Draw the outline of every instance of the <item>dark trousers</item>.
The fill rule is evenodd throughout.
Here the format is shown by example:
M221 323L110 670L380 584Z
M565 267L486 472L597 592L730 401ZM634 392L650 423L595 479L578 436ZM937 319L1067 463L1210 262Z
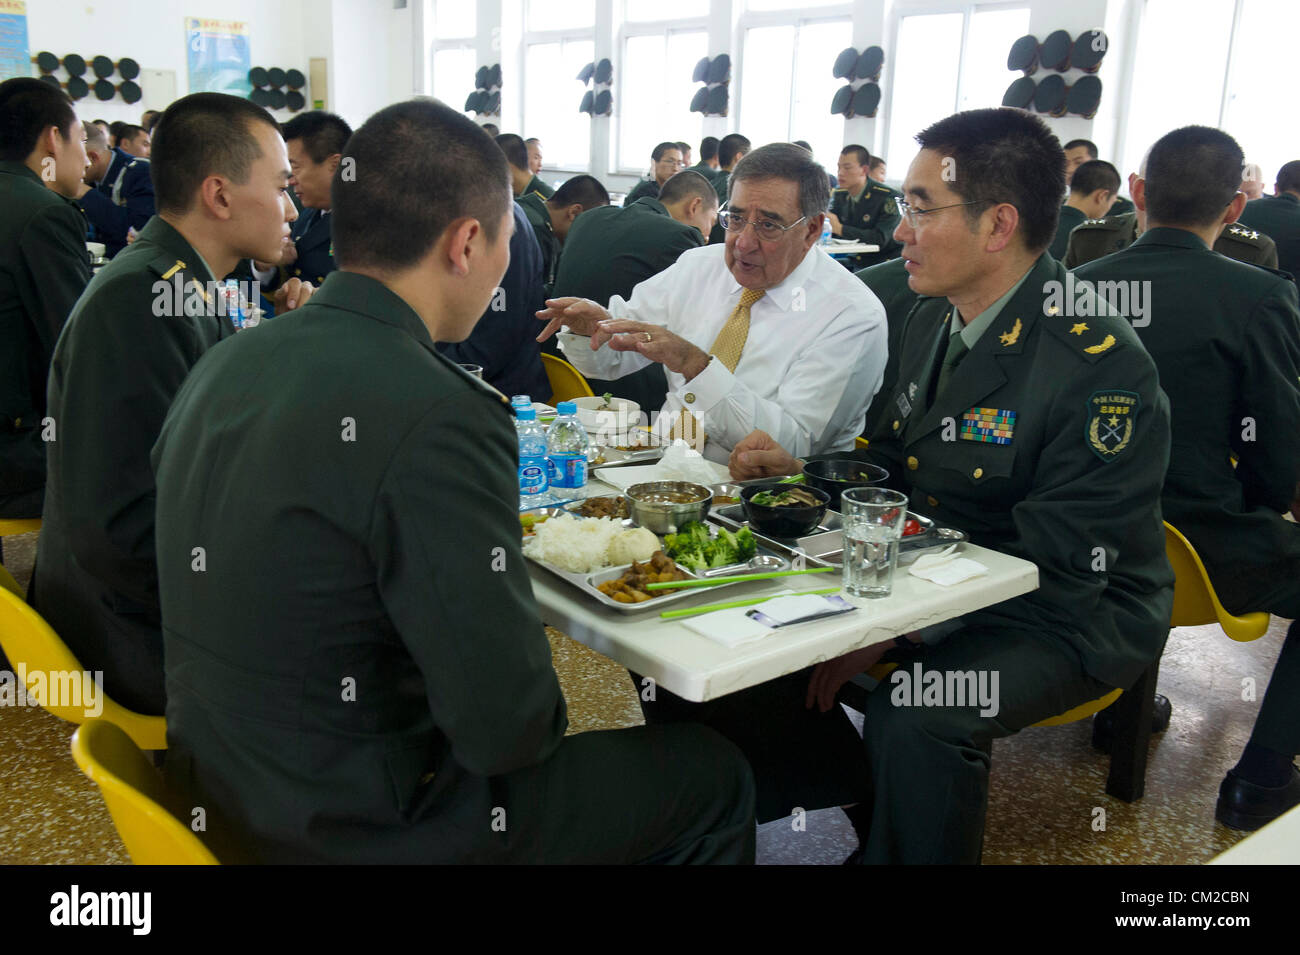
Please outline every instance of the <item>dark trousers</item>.
M1292 622L1275 665L1251 735L1251 742L1277 753L1294 756L1300 753L1300 622ZM1263 611L1296 621L1300 616L1300 559L1293 558L1262 567L1251 568L1248 572L1214 580L1215 589L1223 606L1234 614Z
M514 837L507 861L552 864L594 864L647 863L664 864L753 864L755 851L754 782L742 756L725 739L699 726L680 725L591 732L569 736L545 763L496 778Z
M690 722L701 723L714 729L740 748L752 768L757 788L756 819L760 824L791 815L797 809L812 810L860 802L868 791L866 766L858 733L841 707L835 705L827 714L803 705L812 669L808 668L705 703L692 703L658 686L653 701L645 700L640 675L631 674L648 725Z
M750 759L758 788L758 821L789 813L794 806L811 808L861 801L869 808L870 828L864 844L864 863L976 863L980 857L990 772L987 743L1106 694L1111 688L1086 674L1076 651L1060 638L1021 631L966 627L913 658L926 671L981 671L998 676L996 715L981 716L979 703L910 706L890 677L868 696L862 742L849 746L841 730L849 721L838 706L815 720L803 706L809 672L805 671L704 704L685 704L660 689L657 703L642 703L648 722L669 718L700 720L736 742ZM904 663L898 671L914 676L913 664ZM866 778L860 777L865 752Z

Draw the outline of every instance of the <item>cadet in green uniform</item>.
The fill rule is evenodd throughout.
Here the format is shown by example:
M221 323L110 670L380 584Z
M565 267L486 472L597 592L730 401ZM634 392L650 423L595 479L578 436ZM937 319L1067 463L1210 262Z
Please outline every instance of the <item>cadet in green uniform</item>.
M209 348L235 331L211 283L234 270L240 259L273 257L296 214L287 196L288 159L278 126L265 110L240 97L200 92L174 102L163 115L154 147L153 172L158 210L137 239L95 277L75 308L55 349L49 380L49 414L57 426L57 439L49 443L49 468L39 560L29 598L89 670L103 670L103 688L112 699L140 713L161 714L165 705L154 539L154 481L148 458L170 403L187 374ZM239 495L250 489L237 483L226 488ZM262 478L242 475L255 485Z
M924 670L998 674L997 713L983 713L968 700L944 699L928 706L897 704L888 685L870 694L863 726L871 789L851 815L860 832L863 862L975 862L979 855L989 778L982 744L1133 683L1158 656L1168 630L1173 576L1165 557L1159 502L1169 445L1168 403L1159 387L1155 366L1127 322L1117 318L1072 319L1062 298L1067 271L1044 252L1054 233L1064 177L1043 177L1042 169L1064 167L1059 143L1040 119L1014 110L975 110L942 120L917 136L922 148L903 184L908 205L899 234L918 300L902 333L898 380L866 454L889 471L891 485L910 494L910 506L941 523L965 529L974 543L1029 560L1039 568L1039 589L929 629L918 665ZM799 464L759 431L732 451L732 476L746 478L796 470ZM807 700L830 709L838 688L882 652L875 645L818 666ZM995 182L1009 191L1007 203L983 201ZM943 176L948 156L963 173L953 182ZM775 712L754 733L761 735L783 719ZM828 759L838 765L852 758L847 751ZM762 799L765 775L755 770Z
M539 195L543 201L552 197L555 192L535 175L531 168L528 148L524 140L516 134L502 134L495 137L496 142L506 156L509 167L514 195L518 200L531 195Z
M664 183L684 167L681 151L675 142L661 142L652 150L652 173L649 178L641 181L634 187L625 200L624 205L629 205L643 198L657 198Z
M609 205L609 196L603 185L593 177L586 175L570 177L548 201L534 192L517 199L534 230L542 252L543 264L543 285L547 297L551 297L563 244L574 221L586 210Z
M735 165L751 148L750 139L738 133L732 133L722 138L718 146L718 155L719 168L713 176L713 182L720 208L728 202L730 187L730 174ZM709 243L725 243L725 230L716 223L709 236Z
M529 163L529 170L532 174L532 177L522 194L538 192L545 198L549 198L554 195L554 189L540 178L543 157L539 138L528 138L525 142Z
M1156 364L1171 407L1173 447L1163 494L1163 515L1195 546L1227 611L1237 614L1264 610L1293 620L1300 616L1300 528L1282 517L1295 501L1300 464L1300 316L1295 285L1283 273L1244 265L1212 253L1207 246L1225 222L1237 218L1246 198L1237 192L1243 156L1238 144L1217 128L1187 127L1167 134L1151 148L1144 180L1135 185L1134 198L1146 211L1149 227L1130 248L1078 268L1078 279L1129 290L1114 306L1124 311ZM1241 761L1223 782L1215 816L1233 828L1255 830L1300 801L1300 775L1291 765L1300 748L1300 624L1292 623Z
M1071 269L1128 247L1140 236L1141 212L1136 211L1121 215L1111 215L1103 219L1085 220L1071 233L1063 263ZM1213 250L1232 259L1267 268L1278 268L1277 248L1270 237L1254 230L1233 224L1224 228L1213 244Z
M1253 232L1263 232L1277 243L1278 267L1289 272L1300 281L1300 159L1282 165L1277 177L1274 196L1266 196L1247 203L1239 221L1241 226Z
M699 149L700 161L689 168L693 171L698 172L711 182L717 175L719 171L717 158L719 141L716 137L706 136L701 140Z
M892 400L894 387L898 374L898 351L906 319L919 297L909 286L905 259L897 258L858 271L854 274L869 287L885 307L888 329L888 358L880 387L865 416L864 436L869 436L873 431L877 420Z
M716 220L718 205L711 184L703 177L687 170L666 181L658 199L645 198L624 207L605 206L588 211L576 220L567 237L554 284L553 297L584 297L606 307L614 294L629 300L636 285L671 266L684 251L701 246ZM662 364L652 362L647 368L613 381L587 379L596 395L608 392L633 401L648 412L662 408L668 387Z
M191 804L207 808L207 835L221 858L270 862L659 862L738 863L754 858L753 786L742 756L724 740L699 727L643 727L565 737L566 710L522 555L517 506L517 444L507 399L437 354L434 341L463 341L483 314L506 268L512 211L505 162L466 118L438 102L417 100L390 106L371 117L348 142L358 179L335 192L335 244L340 267L303 311L250 330L210 354L180 390L156 447L159 579L166 628L168 780ZM193 548L206 548L204 573L193 572Z
M892 236L901 218L894 190L869 178L870 153L861 145L848 145L841 151L838 170L839 189L833 191L829 216L834 236L876 245L880 250L851 257L846 263L855 270L889 260L897 255L897 244Z
M1066 253L1071 232L1084 221L1104 218L1113 203L1121 181L1118 172L1110 163L1098 160L1091 160L1080 165L1075 171L1071 181L1069 197L1062 208L1055 238L1048 250L1054 258L1061 259Z
M40 517L46 470L42 420L46 415L46 380L55 343L67 318L90 277L85 218L68 197L75 195L87 164L82 129L66 93L34 78L14 78L0 84L0 225L0 518ZM52 168L56 179L48 189L40 173Z

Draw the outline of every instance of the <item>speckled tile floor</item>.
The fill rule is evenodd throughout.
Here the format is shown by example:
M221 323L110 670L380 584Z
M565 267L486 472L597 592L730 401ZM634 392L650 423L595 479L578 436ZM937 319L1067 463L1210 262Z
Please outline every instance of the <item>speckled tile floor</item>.
M1253 677L1261 696L1289 622L1274 617L1267 636L1250 644L1234 644L1216 627L1180 628L1171 634L1160 672L1160 690L1174 702L1172 726L1151 743L1145 798L1131 805L1104 795L1108 758L1090 747L1090 722L1029 730L994 745L984 864L1047 863L1195 864L1207 861L1243 837L1213 821L1213 808L1222 774L1234 763L1249 734L1259 702L1242 702L1242 679ZM77 771L67 747L72 727L38 708L0 708L0 863L128 863L128 858L94 786ZM555 663L569 707L570 733L641 724L636 695L624 669L553 630L548 630ZM798 832L787 819L758 828L758 862L769 864L838 864L857 845L843 812L833 809L809 814ZM4 561L23 587L27 585L34 556L36 534L4 539ZM1105 831L1093 829L1097 806L1105 811Z

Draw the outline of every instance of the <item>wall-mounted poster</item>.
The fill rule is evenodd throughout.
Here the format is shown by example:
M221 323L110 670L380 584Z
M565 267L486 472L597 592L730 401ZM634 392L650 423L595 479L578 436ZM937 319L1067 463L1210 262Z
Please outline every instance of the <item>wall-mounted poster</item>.
M32 70L28 41L25 0L0 0L0 80L20 76L31 76Z
M185 22L186 28L189 92L222 92L244 97L249 93L250 46L247 23L206 18L188 17Z

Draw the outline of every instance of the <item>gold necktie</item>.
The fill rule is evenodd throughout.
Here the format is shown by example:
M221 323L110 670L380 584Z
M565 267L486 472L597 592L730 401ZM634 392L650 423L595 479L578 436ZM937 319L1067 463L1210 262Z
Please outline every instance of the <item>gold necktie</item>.
M743 351L749 332L751 306L766 294L764 289L744 289L738 303L714 341L710 353L726 366L729 371L734 372ZM698 420L689 410L683 410L679 420L672 428L670 435L673 439L683 438L697 451L703 451L707 437Z

